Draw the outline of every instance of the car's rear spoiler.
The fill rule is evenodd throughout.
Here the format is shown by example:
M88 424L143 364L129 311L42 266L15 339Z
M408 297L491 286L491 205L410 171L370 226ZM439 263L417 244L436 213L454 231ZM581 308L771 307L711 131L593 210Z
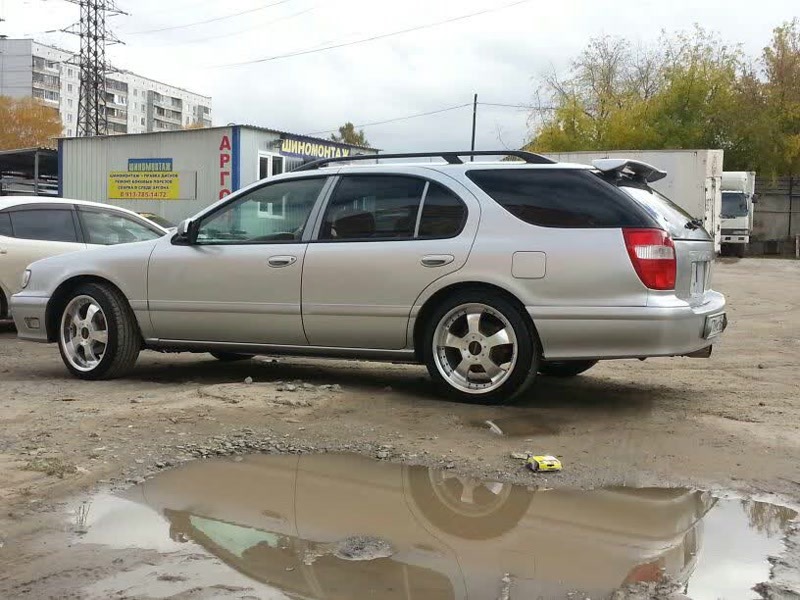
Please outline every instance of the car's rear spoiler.
M635 178L649 183L665 178L667 173L647 163L636 160L620 158L608 158L606 159L599 159L592 161L592 165L598 170L604 174L619 173L625 172Z

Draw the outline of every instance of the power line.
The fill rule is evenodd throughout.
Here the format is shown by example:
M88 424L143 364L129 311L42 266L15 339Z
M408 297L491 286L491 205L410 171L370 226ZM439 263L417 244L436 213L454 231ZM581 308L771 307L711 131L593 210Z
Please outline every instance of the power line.
M530 110L557 110L558 107L546 106L538 106L519 104L495 103L479 102L478 105L497 107L502 107L519 109Z
M446 112L466 107L472 105L472 102L431 111L420 113L373 122L354 125L355 128L363 128L378 125L407 120L415 118L437 114ZM306 134L306 135L313 136L337 131L337 129L330 129Z
M532 0L519 0L509 4L472 13L440 21L434 22L397 31L377 35L348 42L334 44L319 48L307 49L274 56L228 64L216 65L212 68L218 68L233 67L268 62L335 49L383 39L421 30L435 27L506 9L528 2Z
M215 36L206 37L176 42L175 45L199 43L204 43L208 41L232 36L251 31L272 25L276 23L288 20L316 10L316 6L311 8L264 23L251 27Z
M130 32L127 32L126 35L134 35L147 34L186 28L197 26L220 21L260 11L279 5L284 4L294 0L279 0L279 1L259 7L246 10L221 16L194 22L181 25L177 25L153 29Z

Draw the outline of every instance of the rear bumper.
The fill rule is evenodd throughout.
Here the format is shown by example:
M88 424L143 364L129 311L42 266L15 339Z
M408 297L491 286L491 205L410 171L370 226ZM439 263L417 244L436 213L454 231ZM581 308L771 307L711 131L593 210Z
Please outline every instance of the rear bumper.
M689 354L710 346L719 336L709 339L704 338L707 318L725 313L725 299L723 294L707 291L707 302L700 306L692 307L687 304L669 307L526 307L536 326L542 343L544 356L547 360L582 359L638 358L662 356L675 356Z
M12 296L10 304L12 314L17 331L18 338L25 340L47 343L48 339L46 327L46 310L50 298L46 296L27 295L23 292Z

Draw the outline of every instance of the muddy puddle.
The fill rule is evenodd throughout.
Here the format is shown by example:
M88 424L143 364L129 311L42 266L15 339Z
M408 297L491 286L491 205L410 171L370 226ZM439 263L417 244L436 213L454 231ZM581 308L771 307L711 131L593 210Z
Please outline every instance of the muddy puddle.
M353 455L330 455L264 456L198 461L164 473L119 495L101 494L82 504L73 518L79 547L152 550L162 553L163 561L155 567L107 573L84 590L85 597L188 597L196 589L235 590L236 598L389 599L469 599L604 598L623 586L668 578L676 589L694 599L753 598L752 586L769 578L768 556L782 552L782 535L796 515L791 509L764 503L715 498L709 493L682 489L612 488L589 491L552 490L473 480L448 472L375 461Z

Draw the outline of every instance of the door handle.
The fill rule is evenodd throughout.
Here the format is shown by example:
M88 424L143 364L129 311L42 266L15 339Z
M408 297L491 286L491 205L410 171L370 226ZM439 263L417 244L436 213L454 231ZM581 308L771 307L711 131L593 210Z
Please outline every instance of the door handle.
M297 259L295 256L290 256L273 256L268 259L268 263L270 267L277 268L289 266L295 263Z
M428 255L421 258L421 264L426 267L436 267L443 266L449 264L454 261L454 255Z
M8 252L6 248L0 248L0 254L4 255Z

